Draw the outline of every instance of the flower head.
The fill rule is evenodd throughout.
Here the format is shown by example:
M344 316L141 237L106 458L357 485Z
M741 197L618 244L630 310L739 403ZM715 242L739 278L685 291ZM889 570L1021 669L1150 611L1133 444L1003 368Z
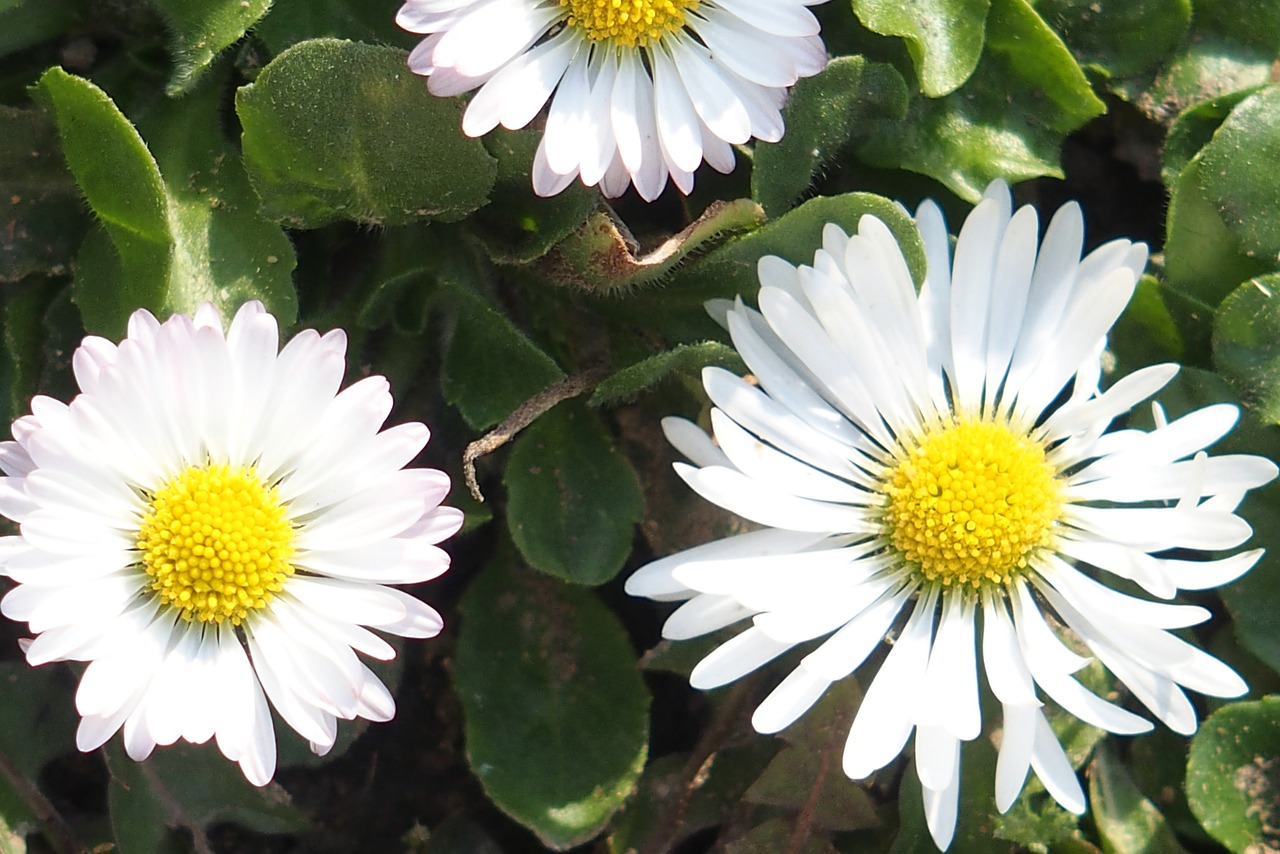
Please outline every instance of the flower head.
M1001 812L1012 806L1031 768L1063 807L1083 812L1084 793L1041 708L1045 697L1083 721L1116 733L1143 733L1150 721L1089 691L1072 675L1089 661L1063 642L1071 634L1164 723L1181 734L1196 730L1196 714L1183 688L1218 697L1239 696L1247 686L1229 667L1168 631L1207 620L1208 610L1121 593L1112 579L1128 579L1159 599L1228 582L1250 569L1261 550L1211 558L1200 553L1233 549L1252 533L1235 511L1246 491L1272 480L1278 469L1262 457L1203 453L1232 428L1238 413L1231 405L1209 406L1151 429L1110 429L1113 421L1166 385L1177 366L1148 366L1101 389L1101 363L1107 332L1129 301L1146 261L1146 246L1119 239L1080 258L1084 224L1075 203L1058 210L1039 244L1037 214L1028 206L1013 213L1008 188L997 181L966 220L952 257L940 209L926 201L915 218L927 252L928 274L918 294L894 235L877 219L864 216L854 237L828 225L811 267L762 258L758 312L739 302L713 304L758 385L714 367L704 373L715 441L684 419L663 422L668 438L694 465L676 464L678 473L697 493L764 528L701 546L642 567L627 581L628 592L662 600L685 600L663 627L668 639L692 638L750 618L751 626L704 658L690 676L695 687L710 688L735 680L799 644L823 639L754 711L753 724L761 732L777 732L802 715L832 683L853 673L904 614L905 624L866 692L848 735L842 766L849 777L862 780L900 755L912 733L928 826L940 849L949 846L957 819L960 744L980 736L978 646L987 683L1004 711L994 792Z
M24 646L31 665L62 660L88 661L77 691L79 749L92 751L123 727L128 755L140 761L158 744L215 740L254 785L265 785L275 772L276 746L268 703L321 754L334 745L337 719L389 720L395 712L391 694L355 653L390 660L395 650L366 626L404 637L433 637L443 625L436 610L390 585L423 582L446 571L450 558L435 545L458 530L463 514L440 504L450 486L446 474L431 469L403 469L423 448L429 435L424 424L410 423L379 431L393 404L385 378L373 375L339 392L345 369L345 334L303 331L278 352L277 321L256 301L242 306L226 332L213 306L160 323L145 310L132 315L124 342L87 337L72 358L80 393L68 405L44 396L32 400L32 413L13 423L13 442L0 443L0 513L20 525L20 535L0 539L0 571L17 583L0 604L6 617L28 622L35 637Z
M685 194L692 190L694 172L704 160L723 173L734 167L733 146L754 138L775 143L784 133L780 110L787 90L798 78L817 74L827 63L817 20L806 7L825 0L406 0L396 20L403 29L427 36L409 56L410 69L429 78L429 90L436 95L455 95L480 88L464 115L463 130L468 136L481 136L501 124L510 130L524 127L552 100L532 174L536 192L553 196L578 177L588 186L600 185L607 197L620 196L632 182L643 199L656 199L670 178Z

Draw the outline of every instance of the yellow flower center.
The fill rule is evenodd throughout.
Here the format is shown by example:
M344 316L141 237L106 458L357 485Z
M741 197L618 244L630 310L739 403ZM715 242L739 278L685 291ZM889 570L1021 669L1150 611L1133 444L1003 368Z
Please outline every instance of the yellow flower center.
M568 25L581 30L591 42L611 41L623 47L642 47L658 41L665 35L680 30L684 25L686 12L697 7L699 0L559 0L560 5L569 8Z
M1053 524L1061 512L1060 486L1040 444L1010 430L1006 424L983 421L963 421L930 434L886 475L883 488L888 498L885 520L891 543L929 581L944 585L967 584L976 588L986 583L1003 584L1027 567L1030 554L1049 541Z
M293 552L293 531L273 488L266 486L253 469L214 464L188 467L155 493L136 538L144 569L153 578L150 587L164 604L180 610L184 619L238 625L253 611L264 608L294 570L288 561Z

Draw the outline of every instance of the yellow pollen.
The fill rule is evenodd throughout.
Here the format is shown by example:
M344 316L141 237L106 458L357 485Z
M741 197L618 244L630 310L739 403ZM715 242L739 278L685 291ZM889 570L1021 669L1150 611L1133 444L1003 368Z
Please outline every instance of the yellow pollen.
M265 485L254 469L214 464L188 467L155 493L136 538L144 569L152 578L150 589L158 595L162 603L179 610L184 619L238 625L253 611L264 608L294 570L288 561L293 552L293 532L274 489Z
M1014 432L1002 422L963 421L930 434L886 475L883 487L888 499L885 521L891 543L928 581L977 587L987 583L1002 585L1027 568L1030 555L1051 540L1051 529L1061 510L1060 486L1040 444Z
M642 47L658 42L664 35L678 31L684 26L686 12L697 7L700 0L559 0L560 5L569 8L568 26L579 28L591 42L610 41L620 46L629 48Z

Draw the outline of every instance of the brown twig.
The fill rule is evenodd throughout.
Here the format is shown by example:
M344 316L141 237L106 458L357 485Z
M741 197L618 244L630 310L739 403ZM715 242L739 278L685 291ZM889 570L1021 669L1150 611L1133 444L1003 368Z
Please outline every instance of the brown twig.
M52 848L60 854L79 854L88 850L86 846L79 841L71 827L48 799L19 771L6 754L0 751L0 771L11 788L23 801L40 823L43 834Z
M843 728L838 725L838 721L834 720L829 723L828 735L819 758L819 764L811 791L803 807L797 815L794 830L788 845L786 854L800 854L808 840L817 806L829 772L833 753L839 743Z
M478 485L475 468L475 461L499 449L540 416L561 402L580 395L595 388L607 373L607 366L597 366L554 383L525 401L500 424L484 436L468 445L463 454L463 473L465 482L473 498L481 502L485 500Z

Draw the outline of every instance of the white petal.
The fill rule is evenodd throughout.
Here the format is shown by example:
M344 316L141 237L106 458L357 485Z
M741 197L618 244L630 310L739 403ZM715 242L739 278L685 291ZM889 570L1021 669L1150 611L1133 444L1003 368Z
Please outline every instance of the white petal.
M759 733L775 733L784 729L806 712L822 695L832 682L801 667L793 671L769 695L756 710L752 717L752 727Z
M1002 705L1003 726L996 768L995 799L998 811L1002 814L1007 812L1016 800L1023 787L1031 763L1035 736L1037 718L1041 715L1038 705L1006 704Z
M795 531L857 533L878 533L879 524L869 521L865 512L858 508L810 500L780 493L734 470L718 467L699 469L677 463L674 467L678 475L704 498L738 515L760 524Z
M1034 744L1032 756L1032 766L1037 776L1054 799L1068 811L1081 815L1085 810L1085 801L1083 791L1066 755L1043 713L1037 710L1036 715Z
M902 750L912 730L911 705L925 674L931 642L933 613L936 595L929 593L919 599L910 619L865 694L850 731L843 755L843 766L846 776L856 780L865 778L894 759Z
M740 678L775 658L793 645L774 641L755 628L750 628L719 647L705 658L695 667L690 676L690 684L695 688L706 690L719 687Z

